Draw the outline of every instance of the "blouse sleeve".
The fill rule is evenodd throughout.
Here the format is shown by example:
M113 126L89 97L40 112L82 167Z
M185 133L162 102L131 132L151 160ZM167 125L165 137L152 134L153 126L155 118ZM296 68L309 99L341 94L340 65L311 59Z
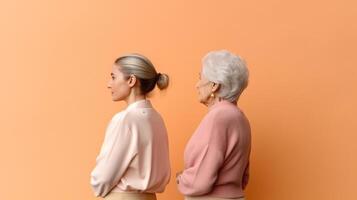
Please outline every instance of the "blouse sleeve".
M219 170L223 164L225 155L225 142L224 135L221 131L225 131L225 127L222 126L219 122L214 119L211 120L208 120L205 124L205 128L201 131L207 131L210 136L208 144L201 148L199 153L194 162L194 165L189 168L185 169L182 174L177 177L178 188L183 195L194 196L203 195L210 192L213 186L217 179Z
M106 138L104 142L99 155L96 160L96 165L91 174L91 185L96 196L105 197L109 193L122 177L130 163L132 159L136 156L137 152L137 145L135 136L126 125L125 127L121 119L119 122L114 120L109 126L106 134Z

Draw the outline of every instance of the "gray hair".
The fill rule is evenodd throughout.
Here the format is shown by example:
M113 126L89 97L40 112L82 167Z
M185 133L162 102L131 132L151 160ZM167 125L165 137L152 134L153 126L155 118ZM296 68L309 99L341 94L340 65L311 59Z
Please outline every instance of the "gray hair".
M249 72L246 66L245 62L239 55L235 55L230 52L226 50L220 50L218 51L212 51L207 54L202 60L203 67L202 72L203 74L209 81L220 84L220 87L217 95L222 98L231 102L237 102L241 94L248 84Z
M121 66L120 71L127 76L133 75L137 77L140 82L140 89L143 94L147 94L155 88L156 84L160 90L167 89L169 82L169 78L167 74L162 74L157 72L154 66L150 60L146 57L142 55L138 54L129 54L120 57L116 59L115 64Z

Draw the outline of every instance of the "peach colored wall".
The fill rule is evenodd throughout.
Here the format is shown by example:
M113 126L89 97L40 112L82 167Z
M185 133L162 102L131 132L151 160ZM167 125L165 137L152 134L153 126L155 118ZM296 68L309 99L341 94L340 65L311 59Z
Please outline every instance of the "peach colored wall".
M0 200L42 199L63 200L95 199L89 185L89 175L103 138L105 128L112 115L124 107L124 103L112 103L106 85L112 63L117 56L126 52L138 52L148 56L160 71L171 75L172 84L168 91L163 93L155 92L152 101L166 121L169 133L172 170L172 179L165 193L159 195L159 199L177 200L182 199L175 186L174 173L183 167L183 147L207 110L196 101L194 85L198 77L201 57L210 50L226 48L241 55L247 60L251 73L251 81L239 104L251 121L253 140L251 178L247 193L248 200L356 200L357 179L356 92L357 3L351 0L249 1L229 0L213 1L209 0L141 1L86 1L82 0L40 1L10 0L0 2L0 70L1 108L0 145Z

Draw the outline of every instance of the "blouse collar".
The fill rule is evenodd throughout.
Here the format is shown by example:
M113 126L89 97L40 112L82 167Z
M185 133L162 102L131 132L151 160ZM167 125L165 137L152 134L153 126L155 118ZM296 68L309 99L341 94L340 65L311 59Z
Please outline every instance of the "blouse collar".
M126 110L129 110L137 108L152 108L152 104L151 104L150 100L144 99L143 100L139 100L132 103L127 106Z

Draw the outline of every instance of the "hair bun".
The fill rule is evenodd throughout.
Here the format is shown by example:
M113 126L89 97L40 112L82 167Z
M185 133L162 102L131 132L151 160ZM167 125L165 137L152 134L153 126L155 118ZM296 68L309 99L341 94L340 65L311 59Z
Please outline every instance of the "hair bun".
M169 84L169 76L166 74L157 73L157 81L156 83L159 89L162 90L167 88Z

